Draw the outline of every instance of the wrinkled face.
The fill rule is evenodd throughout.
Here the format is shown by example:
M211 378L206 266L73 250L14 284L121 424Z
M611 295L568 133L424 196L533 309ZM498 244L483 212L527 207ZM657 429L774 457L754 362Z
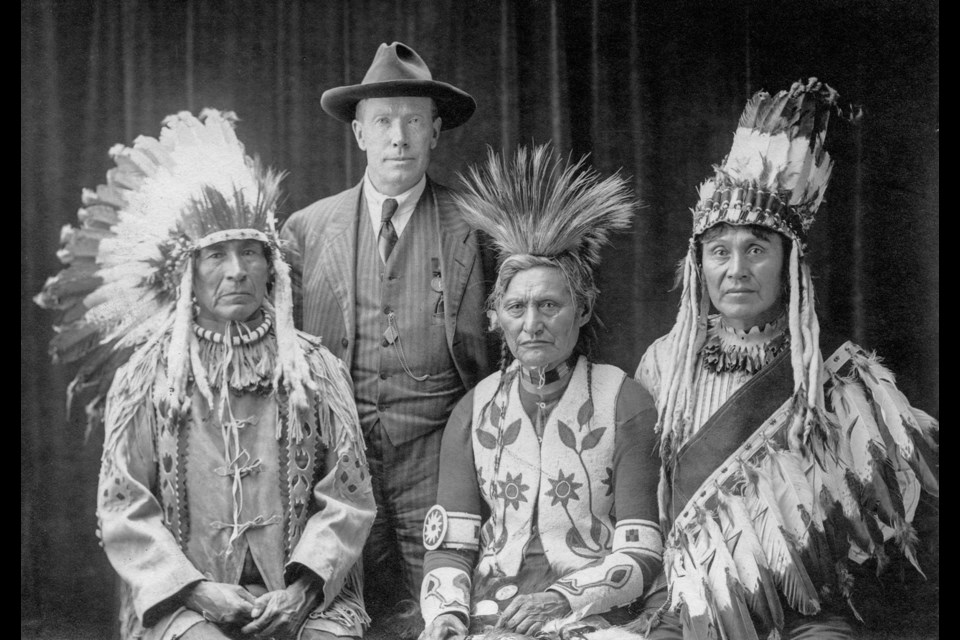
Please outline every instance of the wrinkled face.
M778 316L781 310L782 272L784 268L784 248L780 236L774 233L762 237L749 227L741 226L727 226L722 232L704 241L702 247L702 269L711 301L729 326L744 330L770 322Z
M508 284L497 309L497 318L511 352L523 366L530 368L552 368L569 358L577 343L581 327L589 320L590 314L577 308L570 290L559 269L551 267L537 266L518 272Z
M228 321L248 321L259 312L266 294L269 275L269 267L263 244L259 240L229 240L213 244L199 250L195 258L193 288L199 308L197 322L201 327L222 332Z
M434 111L432 98L420 97L365 98L357 108L357 118L353 122L353 129L359 147L366 152L368 173L376 189L386 195L398 195L411 188L423 177L427 170L432 149L436 147L440 135L441 119L431 117Z

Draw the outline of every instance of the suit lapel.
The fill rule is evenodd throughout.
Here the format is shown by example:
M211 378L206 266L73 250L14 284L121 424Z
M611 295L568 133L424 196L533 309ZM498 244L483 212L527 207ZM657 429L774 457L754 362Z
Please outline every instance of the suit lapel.
M437 213L438 230L440 239L444 287L444 308L445 322L448 344L453 346L457 315L462 300L468 278L476 260L476 242L472 240L471 230L453 206L447 194L437 189L430 180L428 186L432 204Z
M355 334L356 281L356 257L357 235L362 183L345 192L337 205L331 212L327 225L328 232L327 239L320 252L321 262L317 267L333 292L343 320L346 338L353 342ZM352 348L345 353L344 361L350 366L353 352Z

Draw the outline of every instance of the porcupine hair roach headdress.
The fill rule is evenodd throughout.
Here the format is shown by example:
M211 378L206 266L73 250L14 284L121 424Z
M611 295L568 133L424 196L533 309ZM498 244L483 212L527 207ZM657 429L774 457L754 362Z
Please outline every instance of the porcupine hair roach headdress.
M193 377L201 391L210 392L197 356L198 343L193 331L193 262L198 249L232 239L256 239L264 244L273 274L273 302L265 301L266 312L273 315L279 351L273 383L284 384L295 406L306 407L307 364L296 342L289 271L278 246L274 215L280 195L281 174L265 168L246 154L234 131L235 114L207 109L198 118L185 111L165 118L159 139L140 135L131 147L116 145L109 152L117 166L107 172L107 184L83 192L78 227L65 226L58 255L65 268L47 281L36 300L39 305L60 311L50 349L54 360L81 366L68 391L68 401L85 391L94 394L87 406L89 427L101 412L103 401L116 369L138 348L171 332L167 361L170 406L175 410L185 405L188 378Z
M811 77L806 84L799 82L773 96L763 91L756 93L748 102L740 118L731 150L722 164L714 167L716 173L699 187L699 199L693 211L693 232L683 266L681 304L672 333L673 354L665 392L659 396L659 407L662 454L669 458L676 442L681 442L692 432L693 383L698 352L705 342L709 301L697 259L697 241L706 230L718 224L757 225L777 232L792 241L788 265L789 281L789 333L795 395L795 414L789 435L791 447L796 449L823 407L822 386L819 381L822 359L819 347L819 325L814 305L814 288L805 256L807 233L822 202L833 164L823 145L830 113L836 107L837 91Z
M488 161L479 167L473 166L461 179L464 189L456 198L467 223L490 236L498 252L498 278L491 300L491 305L496 305L517 267L550 266L558 268L570 286L575 300L580 307L592 312L598 292L595 275L600 263L600 249L607 242L610 232L627 228L630 224L637 204L625 179L617 173L603 180L594 169L586 167L586 156L576 162L564 161L548 144L529 149L520 146L512 160L488 150ZM594 337L593 313L583 332L587 343Z

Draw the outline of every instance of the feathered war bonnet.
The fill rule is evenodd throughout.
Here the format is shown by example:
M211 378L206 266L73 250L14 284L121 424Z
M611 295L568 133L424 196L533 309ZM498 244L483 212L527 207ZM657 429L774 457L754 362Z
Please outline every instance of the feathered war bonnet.
M607 241L610 232L629 227L637 205L626 181L619 173L602 179L597 171L586 166L586 156L575 162L565 161L547 144L532 148L519 147L512 160L489 149L486 163L471 167L466 174L460 176L463 188L455 197L467 223L489 235L498 253L498 279L491 301L495 306L508 283L502 281L506 265L531 257L534 264L558 267L572 286L579 282L581 290L572 292L576 301L591 311L591 321L584 329L593 332L594 303L597 292L595 273L600 263L600 250Z
M681 304L672 333L672 369L667 372L665 390L658 399L660 420L662 457L669 460L676 446L692 433L693 384L697 354L705 342L710 301L697 259L697 243L704 232L717 224L757 225L774 231L790 239L788 323L795 392L794 417L789 433L790 446L797 450L811 427L822 417L823 400L820 379L822 358L819 347L819 325L814 306L814 288L805 256L807 233L822 202L833 164L823 147L830 112L836 108L836 91L812 77L806 84L799 82L773 96L763 91L756 93L748 102L740 118L731 150L721 165L713 167L716 173L699 187L699 199L693 211L693 231L683 266Z
M68 401L90 390L94 396L87 406L89 427L99 414L115 370L130 356L133 349L144 348L170 333L166 362L169 395L160 402L176 414L187 405L187 381L192 377L201 392L210 397L210 388L199 359L197 338L193 331L193 260L198 249L227 240L254 239L264 243L273 275L273 302L265 300L266 312L272 312L279 349L273 384L284 384L295 407L307 408L306 387L311 386L306 360L298 346L293 320L290 274L279 249L274 216L280 193L281 174L265 168L246 154L234 131L235 114L207 109L198 118L185 111L165 118L159 139L140 135L131 147L116 144L109 152L116 165L107 172L107 184L83 192L78 227L64 226L58 258L67 266L48 281L35 299L40 306L60 310L50 348L54 361L81 364L68 390Z

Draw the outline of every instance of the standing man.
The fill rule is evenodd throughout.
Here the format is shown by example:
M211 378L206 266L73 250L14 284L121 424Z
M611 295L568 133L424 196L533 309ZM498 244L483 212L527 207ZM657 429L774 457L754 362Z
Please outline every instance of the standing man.
M489 338L484 326L486 282L477 235L462 219L448 191L425 174L442 131L464 124L475 110L475 99L456 87L436 81L420 56L402 43L382 44L361 84L332 88L323 93L320 104L329 115L351 124L359 147L366 152L367 167L361 183L294 213L281 231L292 270L299 327L322 338L324 344L345 361L354 382L356 401L367 446L378 512L364 555L367 602L374 620L401 599L418 600L423 562L422 524L427 511L436 501L440 443L444 425L456 402L490 371Z

